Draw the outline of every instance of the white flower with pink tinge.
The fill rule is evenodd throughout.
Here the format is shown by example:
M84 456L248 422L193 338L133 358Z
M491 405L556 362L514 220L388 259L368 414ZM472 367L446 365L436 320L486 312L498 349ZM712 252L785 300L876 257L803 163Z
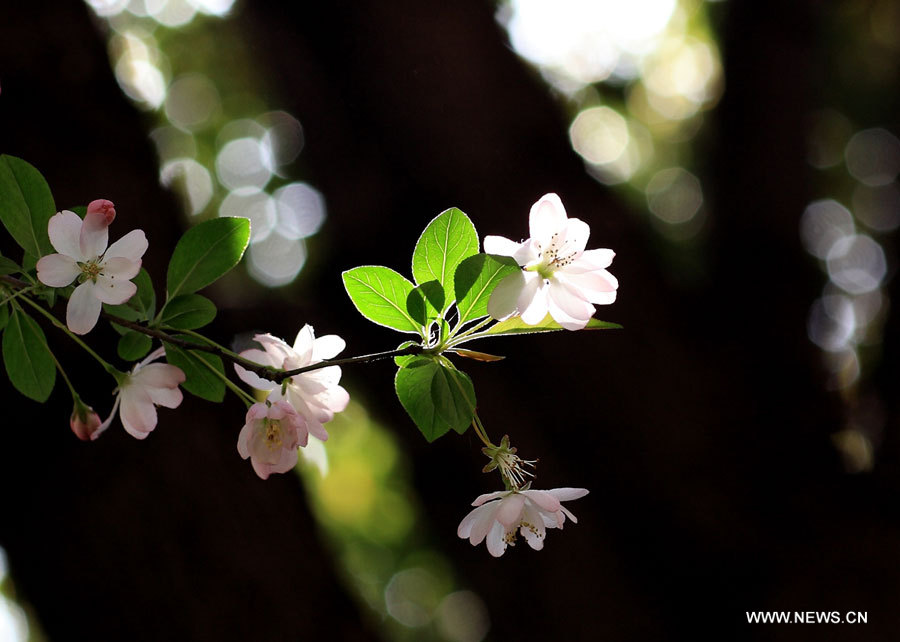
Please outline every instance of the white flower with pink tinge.
M610 249L585 250L590 231L589 226L578 218L568 218L564 206L557 195L551 193L544 196L532 206L530 213L530 238L520 243L498 236L486 236L483 243L485 253L512 257L524 269L503 279L494 290L489 300L488 311L493 318L503 320L518 313L525 324L534 325L541 323L548 313L565 329L576 330L584 328L596 310L593 304L610 304L615 301L618 282L607 270L616 254Z
M129 233L108 247L108 226L116 216L112 202L101 199L91 202L83 221L76 213L66 210L53 215L48 224L49 240L58 253L42 257L36 264L38 278L41 283L53 287L65 287L77 279L79 283L70 297L67 307L66 322L69 329L76 334L86 334L95 326L101 311L102 303L117 305L125 302L136 293L137 288L130 280L138 274L141 266L141 259L148 246L144 232L138 229Z
M283 473L292 469L297 463L297 449L307 445L309 435L305 420L284 400L276 402L270 406L264 403L257 403L251 406L247 413L244 426L239 435L237 449L243 459L250 458L253 469L259 477L265 480L271 473Z
M457 533L460 538L467 539L476 546L484 540L491 555L495 557L502 556L508 545L514 545L518 531L524 537L531 548L541 551L547 528L562 528L567 517L577 524L577 518L560 503L588 495L588 490L580 488L559 488L548 490L522 490L500 491L479 496L472 504L475 508L460 523Z
M185 373L179 368L169 364L151 363L165 354L164 348L160 347L134 366L132 372L126 375L118 387L115 401L110 415L97 430L90 435L91 440L96 440L110 425L118 409L124 429L135 438L144 439L156 426L158 420L156 406L161 406L172 409L178 407L184 398L178 386L185 381Z
M284 399L304 418L309 433L321 440L327 440L328 434L323 425L333 419L335 413L344 410L349 402L349 393L339 385L342 370L337 366L328 366L288 378L281 384L263 378L239 365L234 365L238 376L248 385L258 390L269 391L268 400L273 403ZM335 334L316 338L312 326L305 324L297 334L293 347L282 340L269 334L258 334L253 339L263 346L264 350L252 349L241 352L240 356L259 364L286 370L292 370L315 364L334 357L345 348L345 341Z

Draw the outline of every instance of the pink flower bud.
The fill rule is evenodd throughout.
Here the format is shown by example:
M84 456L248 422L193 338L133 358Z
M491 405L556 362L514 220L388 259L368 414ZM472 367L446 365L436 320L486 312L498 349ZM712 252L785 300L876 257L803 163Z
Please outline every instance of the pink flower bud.
M101 427L101 421L97 413L90 407L83 404L76 403L75 407L70 418L70 426L74 434L80 439L84 441L88 441L92 440L94 433Z
M107 225L111 224L117 214L113 202L105 199L97 199L90 203L87 208L87 213L101 213L105 216Z

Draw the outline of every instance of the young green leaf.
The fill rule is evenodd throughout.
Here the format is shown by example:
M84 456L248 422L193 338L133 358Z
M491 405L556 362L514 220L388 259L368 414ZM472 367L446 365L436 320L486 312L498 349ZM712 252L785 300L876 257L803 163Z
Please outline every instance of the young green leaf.
M396 272L386 267L378 266L362 266L343 272L342 277L347 293L357 309L364 317L377 324L403 332L422 334L421 325L407 312L407 300L414 287L412 283Z
M512 257L483 254L477 254L466 259L457 267L454 277L455 293L459 315L458 327L471 320L487 316L489 298L494 289L505 277L515 273L521 269Z
M399 356L394 357L395 364L399 366L403 366L412 360L420 356L421 355L416 355L412 354ZM415 345L420 345L413 341L407 341L400 344L397 349L403 349Z
M442 285L436 280L432 280L416 287L412 290L407 298L406 306L410 316L422 326L427 326L429 322L437 318L444 309L444 299L445 295Z
M478 236L474 226L468 217L461 211L454 207L443 212L429 223L418 240L413 253L412 270L416 283L421 284L434 280L440 283L445 292L444 304L449 305L453 300L454 291L453 276L458 265L466 258L478 253L479 243Z
M48 236L48 222L55 212L55 206L50 189L40 172L28 163L18 158L7 155L0 155L0 221L15 240L27 253L34 257L40 257L54 252Z
M427 440L431 442L452 429L462 435L471 423L475 407L475 394L470 378L458 370L449 368L432 358L420 356L408 361L398 371L395 378L395 389L402 405Z
M203 399L213 402L221 402L225 397L224 369L223 362L219 356L200 351L186 350L174 345L166 343L165 346L167 362L178 367L185 373L186 379L182 386L186 390ZM223 375L219 377L210 370L210 366ZM188 337L178 337L180 338L191 339Z
M40 402L46 401L54 387L56 371L53 357L47 345L44 333L34 320L26 314L18 310L13 310L3 334L2 350L6 371L10 381L19 392L33 400Z
M167 304L161 320L165 324L172 327L185 330L201 328L209 323L215 318L217 311L216 307L212 301L198 294L190 294L176 297Z
M104 309L109 313L131 321L144 321L152 319L155 312L156 297L151 280L147 271L142 267L133 281L137 287L137 292L126 303L115 306L104 304Z
M523 322L520 317L514 317L497 323L484 332L488 335L508 335L538 333L543 333L563 330L562 326L555 322L549 314L541 322L535 325L528 325ZM602 321L595 319L591 319L584 329L589 330L612 329L622 329L621 325L615 323Z
M4 275L13 274L21 271L21 269L15 262L8 258L0 256L0 275Z
M117 345L117 352L119 357L127 361L135 361L144 357L150 350L152 346L152 341L150 337L144 334L131 330L123 334L120 338Z
M6 327L9 319L9 305L5 303L0 304L0 332Z
M212 283L229 271L239 262L249 242L250 224L248 219L240 217L221 217L202 222L189 229L177 243L167 271L167 301L179 295L192 293Z

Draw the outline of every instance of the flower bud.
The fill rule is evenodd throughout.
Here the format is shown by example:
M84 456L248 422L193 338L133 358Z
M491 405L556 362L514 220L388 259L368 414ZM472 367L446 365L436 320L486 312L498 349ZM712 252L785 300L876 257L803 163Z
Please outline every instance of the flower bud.
M87 207L87 213L101 213L105 215L107 225L111 224L117 214L113 202L106 199L98 199L91 202Z
M70 426L74 434L80 439L84 441L90 441L95 432L101 427L101 421L98 414L90 407L77 400L70 418Z

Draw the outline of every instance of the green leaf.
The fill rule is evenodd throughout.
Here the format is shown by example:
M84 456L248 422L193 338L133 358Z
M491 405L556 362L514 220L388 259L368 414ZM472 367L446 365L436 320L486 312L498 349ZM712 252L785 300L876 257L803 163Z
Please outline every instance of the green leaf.
M471 380L463 373L447 366L431 357L418 356L406 362L398 371L395 378L395 389L402 405L427 440L431 442L452 429L461 434L465 432L473 419L475 406L475 395Z
M161 322L175 328L187 330L200 328L208 324L215 318L217 311L215 304L207 298L197 294L190 294L176 297L167 304Z
M378 266L362 266L343 272L342 277L347 293L357 309L364 317L377 324L403 332L422 333L422 329L407 310L407 302L414 285L397 272L386 267Z
M144 334L129 329L125 334L121 336L118 342L117 349L119 357L127 361L135 361L144 357L150 350L152 346L152 341L150 337Z
M137 287L137 292L125 303L116 306L104 304L104 311L131 321L146 321L152 319L155 312L156 297L149 273L142 267L133 281Z
M541 322L533 326L525 324L520 317L513 317L505 321L500 322L490 327L485 333L489 335L508 335L538 333L543 333L564 330L561 326L553 320L549 313ZM615 323L602 321L595 319L591 319L584 329L589 330L612 329L622 329L623 326Z
M18 310L13 310L3 334L2 351L8 377L17 390L27 397L39 402L45 402L54 388L56 371L53 357L47 345L44 333L34 320L26 314Z
M221 217L202 222L189 229L178 242L168 266L167 279L167 301L179 295L192 293L212 283L229 271L239 262L249 242L250 224L248 219L240 217Z
M459 315L458 327L471 320L486 316L488 312L488 302L491 294L500 281L521 269L512 257L483 254L477 254L466 259L457 267L454 277L455 293Z
M6 327L9 319L9 305L5 303L0 305L0 332Z
M406 304L407 310L412 318L422 326L427 326L429 322L437 318L443 310L445 295L443 288L437 280L432 280L416 287L412 290L407 298Z
M43 256L54 252L48 236L48 222L55 212L55 205L49 186L40 172L28 163L18 158L7 155L0 155L0 221L15 240L27 253L35 257Z
M0 256L0 275L6 275L21 272L21 269L15 262L8 258Z
M203 399L213 402L222 402L225 396L224 369L223 362L219 356L201 351L187 350L166 342L165 346L167 362L178 367L185 373L186 379L182 386L186 390ZM223 375L219 377L210 370L210 365ZM179 336L178 338L190 339L191 338Z
M434 280L439 281L446 294L443 302L448 305L452 302L454 294L453 275L458 265L466 258L478 253L479 243L478 236L474 226L467 216L457 208L450 208L439 215L429 223L418 240L413 253L412 268L414 279L418 285Z

